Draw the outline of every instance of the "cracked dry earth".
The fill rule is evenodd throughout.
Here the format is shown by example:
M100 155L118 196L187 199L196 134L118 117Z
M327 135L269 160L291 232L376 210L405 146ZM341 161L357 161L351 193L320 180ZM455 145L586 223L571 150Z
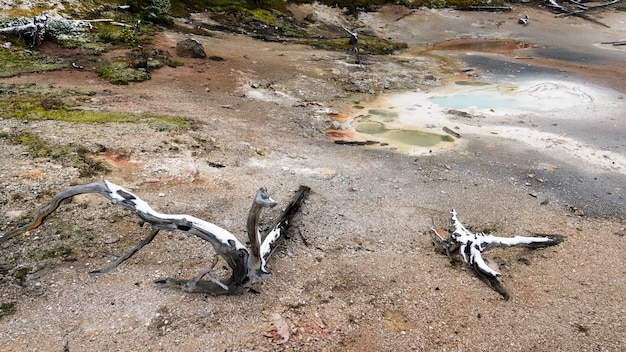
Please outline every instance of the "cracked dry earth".
M462 133L457 147L409 156L389 148L337 145L324 134L337 114L345 114L357 102L364 103L376 94L435 89L463 76L467 66L457 54L422 54L424 44L460 37L521 39L545 47L560 45L574 52L604 53L615 65L574 64L545 59L530 60L528 53L497 57L505 62L525 55L524 65L553 68L573 80L613 89L612 116L596 124L613 124L596 135L614 147L611 155L624 156L624 72L625 52L607 52L590 44L624 34L623 14L607 12L603 18L613 29L603 29L577 18L556 19L544 10L517 8L511 13L470 13L384 8L359 19L345 19L330 9L301 7L303 13L316 10L321 23L328 13L380 35L408 42L408 50L393 57L366 57L364 67L353 66L350 54L317 50L299 45L263 42L223 32L199 38L209 55L221 56L224 61L179 58L185 66L155 70L150 81L124 86L109 85L89 70L40 73L5 79L3 83L31 83L96 91L81 108L111 111L142 112L186 116L194 123L191 130L157 131L143 124L77 124L47 121L0 120L4 134L23 130L55 142L106 147L102 155L111 171L105 178L134 192L159 212L190 214L218 224L244 239L246 214L257 187L264 185L281 205L263 214L262 224L268 226L301 183L313 188L288 237L268 264L273 276L241 296L215 297L156 288L153 281L167 277L190 278L209 263L214 253L209 244L185 233L163 232L150 244L106 276L91 277L86 272L105 266L147 234L130 213L95 196L81 196L64 205L40 227L1 245L0 302L13 304L14 313L0 318L0 351L245 351L249 350L350 351L617 351L626 349L626 269L623 264L626 247L625 193L626 171L619 158L608 169L543 146L529 146L497 134ZM563 244L542 250L494 249L485 254L502 272L501 281L512 297L506 302L464 266L451 266L447 258L435 252L426 233L432 222L445 227L453 207L463 223L475 230L489 229L502 236L557 232L568 237ZM47 159L33 159L3 137L0 158L2 233L21 223L46 204L56 192L75 184L93 181L79 178L76 170ZM155 38L153 45L171 51L183 35L166 31ZM56 258L36 260L33 252L73 244L72 252ZM567 31L579 35L548 38L541 33ZM515 18L530 13L531 25L522 28ZM226 275L220 264L215 275ZM591 115L604 107L591 106Z

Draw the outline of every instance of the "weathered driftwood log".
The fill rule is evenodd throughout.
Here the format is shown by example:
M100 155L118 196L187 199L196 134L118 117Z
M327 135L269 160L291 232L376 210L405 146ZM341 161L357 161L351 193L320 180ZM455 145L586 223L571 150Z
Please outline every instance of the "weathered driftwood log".
M134 26L116 22L112 19L71 20L67 20L59 17L50 17L43 14L32 18L16 18L8 20L6 23L15 24L4 28L0 28L0 34L6 34L13 35L28 41L31 47L41 44L47 36L49 38L61 39L73 36L81 35L85 29L94 28L90 23L103 22L108 22L112 24L132 28L137 32L140 30L140 20Z
M231 277L222 282L208 274L217 261L190 280L167 279L156 281L159 287L176 287L189 292L201 292L216 295L241 293L252 284L271 276L264 265L279 241L284 238L284 233L291 224L291 220L298 211L310 189L305 186L301 186L288 206L265 237L261 236L258 226L259 218L262 208L273 207L277 204L270 196L265 188L260 188L256 194L248 218L248 233L252 248L246 247L230 232L214 224L189 215L163 214L154 210L144 201L132 193L113 183L102 180L93 183L71 187L57 194L47 206L40 211L30 223L8 232L0 237L0 244L20 234L34 229L41 225L45 218L58 208L62 201L79 194L90 193L97 193L110 200L112 204L124 206L140 218L142 224L146 222L152 225L152 230L143 240L121 256L111 266L89 273L95 275L107 273L151 241L161 229L182 231L193 234L211 243L217 254L223 258L232 270ZM205 276L209 276L209 281L201 280Z
M458 219L454 208L451 212L454 230L450 235L444 230L431 227L430 232L431 239L437 250L446 255L452 260L452 255L458 252L461 256L463 263L467 265L471 265L477 276L488 284L506 300L510 297L498 279L501 273L491 268L482 257L482 252L494 247L514 247L542 248L556 245L564 241L564 236L559 234L553 234L549 235L543 234L534 237L516 236L510 238L493 236L481 232L473 233L466 229Z
M30 47L40 44L44 38L48 20L48 16L44 15L34 17L31 23L4 28L0 28L0 34L8 34L17 36L21 38L29 38L31 42Z

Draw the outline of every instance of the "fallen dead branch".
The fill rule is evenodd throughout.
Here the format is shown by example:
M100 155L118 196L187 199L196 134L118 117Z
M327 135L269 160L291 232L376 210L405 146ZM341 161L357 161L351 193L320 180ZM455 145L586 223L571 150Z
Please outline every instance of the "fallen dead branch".
M601 9L618 3L622 0L613 0L593 6L586 5L579 1L573 0L569 0L570 5L563 5L557 2L557 0L546 0L545 3L546 6L556 11L561 12L555 16L558 17L576 16L597 24L601 25L605 27L610 28L610 26L594 18L590 17L587 13L594 10Z
M626 45L626 41L613 41L609 42L601 42L601 44L610 44L614 46L619 46Z
M30 45L31 47L39 44L43 42L47 27L48 17L49 16L43 15L33 17L32 23L20 24L4 28L0 28L0 34L7 34L17 36L21 38L28 38L30 41Z
M358 46L358 33L351 31L347 28L345 26L341 25L342 28L350 35L349 44L353 44L353 50L356 56L358 65L361 65L361 60L359 51Z
M160 287L175 287L187 292L199 292L217 295L228 295L239 294L256 282L267 278L271 275L266 268L266 262L279 241L283 239L285 231L290 227L292 219L300 208L310 189L305 186L301 186L281 216L274 224L265 236L261 236L258 226L259 218L262 208L273 207L277 204L270 196L265 188L260 188L256 194L248 216L247 226L249 239L251 244L250 248L246 247L230 232L214 224L189 215L163 214L154 210L144 201L132 193L117 185L105 180L101 180L93 183L71 187L55 195L50 203L40 211L30 223L8 232L0 237L0 243L38 227L64 200L80 194L91 193L99 194L111 201L112 204L124 206L140 218L141 224L148 223L153 226L151 232L140 242L109 266L89 273L93 275L105 274L127 259L144 246L152 241L161 229L182 231L193 234L211 243L216 253L224 259L232 270L231 277L223 282L209 274L217 260L217 256L212 264L190 280L182 280L169 278L155 282ZM209 280L202 280L206 276Z
M510 238L493 236L482 232L473 233L466 229L462 223L458 220L456 211L453 209L451 212L454 230L451 234L442 229L437 229L433 226L430 230L430 237L433 244L440 253L445 254L453 261L453 255L457 253L461 256L463 263L472 267L477 276L497 292L502 295L505 300L508 300L510 296L497 278L502 275L496 270L492 269L482 257L482 253L487 250L494 247L515 247L542 248L556 245L564 241L564 236L559 234L546 235L542 234L535 237L516 236Z

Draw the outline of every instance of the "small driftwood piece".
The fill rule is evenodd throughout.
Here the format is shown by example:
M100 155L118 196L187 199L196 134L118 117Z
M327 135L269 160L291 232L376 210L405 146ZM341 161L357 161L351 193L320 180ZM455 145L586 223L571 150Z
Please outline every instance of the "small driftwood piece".
M381 142L377 141L369 140L362 141L342 140L335 140L334 142L335 144L346 145L356 146L371 145L379 144Z
M458 139L461 138L461 135L458 133L449 128L444 126L442 129L445 132L454 137Z
M71 187L57 194L46 207L41 210L30 223L8 232L0 237L0 244L18 235L36 228L53 212L58 208L62 201L79 194L92 193L99 194L111 201L112 204L123 206L135 214L141 220L140 224L147 223L152 224L152 230L143 240L121 256L109 266L89 273L93 275L105 274L119 265L152 240L161 229L182 231L193 234L209 242L219 256L225 260L232 271L231 277L223 282L208 274L217 262L217 256L212 264L190 280L182 280L169 278L155 282L160 287L176 287L188 292L200 292L215 295L228 295L239 294L256 282L267 278L271 275L266 268L266 262L279 241L283 239L292 219L298 211L310 190L307 186L301 186L284 212L265 236L261 236L258 225L262 208L273 207L277 204L263 187L257 191L248 216L247 227L251 248L246 247L230 232L214 224L189 215L163 214L154 210L144 201L132 193L117 185L105 180L101 180L93 183ZM210 280L202 280L206 275Z
M454 230L451 235L443 229L437 229L433 226L430 230L430 237L433 244L439 252L448 256L452 262L454 261L452 256L458 252L460 255L464 264L471 266L478 277L486 283L506 300L508 300L510 296L497 278L502 274L490 267L482 256L483 252L494 247L514 247L543 248L556 245L564 241L564 236L559 234L539 234L535 237L517 236L508 238L489 235L482 232L473 233L466 229L462 223L458 220L456 211L453 209L451 212Z

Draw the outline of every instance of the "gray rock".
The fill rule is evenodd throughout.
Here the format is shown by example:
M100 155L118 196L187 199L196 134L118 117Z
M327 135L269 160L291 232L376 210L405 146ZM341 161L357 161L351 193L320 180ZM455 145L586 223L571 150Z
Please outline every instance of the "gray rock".
M206 58L206 54L204 49L201 43L195 39L189 38L177 43L176 50L176 54L181 57L204 58Z

